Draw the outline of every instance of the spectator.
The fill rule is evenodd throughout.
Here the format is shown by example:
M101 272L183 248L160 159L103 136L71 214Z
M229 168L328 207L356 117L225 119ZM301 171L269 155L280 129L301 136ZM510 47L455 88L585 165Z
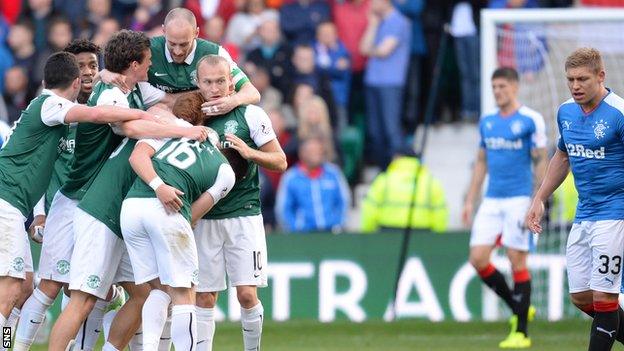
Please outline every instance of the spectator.
M137 0L112 0L111 14L119 23L123 23L127 18L129 14L133 14L137 7Z
M194 13L196 19L200 30L200 36L204 37L207 33L201 31L204 27L205 21L215 16L220 16L226 24L237 10L238 7L242 7L243 0L186 0L184 7L185 7Z
M328 105L331 117L335 117L336 113L331 84L330 80L328 76L316 70L314 49L310 46L306 45L299 45L295 47L292 59L294 70L291 76L291 86L295 86L302 83L313 87L315 94L320 95ZM288 89L292 91L294 89ZM334 122L332 125L336 125Z
M427 229L437 232L443 232L447 229L448 217L448 209L446 205L444 191L440 182L432 176L426 167L421 165L419 160L409 147L399 152L386 171L378 175L374 180L363 202L361 216L362 232L367 233L374 232L380 229L398 229L405 228L408 224L410 202L415 201L411 217L411 227L417 229ZM414 199L412 195L415 184L417 184Z
M271 9L266 9L264 0L247 0L242 11L235 14L230 20L228 24L225 36L226 41L232 43L247 52L256 47L260 44L260 40L257 36L258 28L262 22L269 19L278 20L279 16L278 11Z
M57 17L50 20L50 25L47 32L48 44L46 48L38 52L34 71L32 75L33 82L36 86L40 85L43 79L43 68L49 56L54 53L60 51L64 48L71 42L73 34L70 22L63 17Z
M275 88L270 85L270 76L264 67L256 67L253 63L249 62L244 65L244 70L252 83L260 93L261 99L257 105L266 111L276 110L281 108L283 100L282 94Z
M368 15L370 8L370 0L332 0L332 7L333 19L336 26L339 37L346 47L351 57L351 66L352 74L349 100L350 104L349 115L351 116L364 114L364 95L363 74L366 63L366 57L359 51L359 46L368 24Z
M275 133L282 149L289 148L294 143L296 143L296 138L293 137L291 130L287 129L283 115L280 110L266 110ZM267 170L265 168L264 172L268 178L274 190L277 189L283 173ZM288 165L292 165L296 163L298 157L293 157L287 153L286 153ZM295 147L295 153L296 151L296 145Z
M73 30L73 34L78 35L80 32L79 28L88 8L87 5L87 0L53 0L53 7L55 12L64 16L70 21Z
M223 48L224 47L231 57L234 62L239 62L240 57L239 52L239 47L231 42L227 42L224 38L225 23L223 19L219 16L216 15L205 21L203 34L204 32L205 34L204 38L209 41L220 44Z
M317 27L317 40L314 47L316 56L316 66L318 71L323 75L329 77L332 94L336 108L336 130L338 134L349 124L347 111L351 77L350 56L346 48L343 43L339 41L335 25L331 22L324 22Z
M32 98L28 93L28 77L25 71L22 67L15 66L6 71L4 76L6 85L3 96L8 114L8 124L11 125L19 118L21 111L25 109Z
M406 0L402 1L396 0L392 1L401 13L410 19L412 27L411 34L410 57L406 88L405 87L404 112L404 120L407 127L407 133L412 134L416 126L418 110L418 105L420 98L420 90L422 62L426 52L426 44L422 25L421 16L425 3L425 0Z
M30 21L34 27L34 34L35 46L38 51L43 49L47 46L48 30L50 25L50 21L57 15L54 10L52 4L52 0L28 0L22 14L22 18Z
M321 0L297 0L293 2L285 4L280 8L280 20L281 28L288 42L294 44L305 44L310 45L314 40L316 28L320 23L331 20L329 7L325 1Z
M163 5L161 0L138 0L138 6L131 17L126 21L125 28L133 30L146 32L147 35L151 37L157 36L163 34L162 27L162 22L163 24L168 11Z
M321 138L326 146L324 150L325 160L332 162L337 161L337 153L335 147L334 134L330 122L327 104L319 96L315 96L310 99L300 104L297 110L298 118L297 136L298 140L304 140L314 136Z
M9 32L9 28L7 23L0 16L0 92L4 91L4 80L5 73L13 64L13 58L11 52L7 46L6 43Z
M100 47L104 47L109 40L115 32L119 31L120 25L118 21L111 17L101 21L92 39L92 42ZM100 62L100 67L103 67L103 62Z
M4 1L0 3L0 17L4 17L9 24L14 24L17 20L20 14L22 7L22 1Z
M390 0L371 0L371 10L369 14L369 24L361 43L360 49L363 54L369 57L365 74L367 114L367 142L376 165L382 169L387 167L398 148L403 142L403 133L400 126L402 104L408 63L411 38L411 30L409 20L394 8Z
M33 29L29 22L22 20L12 26L7 41L13 53L13 56L15 60L15 65L24 68L28 75L29 84L28 91L30 96L35 96L40 83L35 79L39 76L36 73L37 62L38 56L35 49L33 38Z
M31 72L34 68L36 57L36 53L34 44L33 29L31 25L26 21L20 21L11 27L7 41L12 51L15 62L14 64L25 68L26 72Z
M87 15L81 16L82 20L78 28L78 33L77 37L86 38L93 38L101 23L107 19L111 14L111 0L87 0Z
M4 142L5 142L11 130L9 126L2 120L2 116L0 114L0 147L1 149ZM1 105L4 102L0 102Z
M297 111L305 102L310 100L315 97L314 90L311 86L303 83L296 84L289 99L290 103L283 105L282 109L287 129L296 129L298 125ZM296 154L297 151L296 148L292 151ZM285 151L287 154L289 153Z
M285 172L278 190L275 211L279 222L283 229L290 232L305 233L323 231L341 232L344 228L350 204L350 192L344 176L338 167L326 161L325 147L323 139L310 137L303 141L299 150L300 163Z
M275 196L276 198L275 189L267 174L267 170L261 167L258 170L260 186L260 203L264 227L266 233L272 232L276 229L275 206Z
M271 85L277 88L286 97L289 93L289 74L292 70L290 59L292 53L286 44L281 41L281 36L278 20L267 20L260 25L259 30L261 41L260 47L253 50L247 55L247 60L254 63L256 66L263 67L268 71L271 77Z
M473 18L475 11L478 15L478 9L468 1L461 1L454 6L451 19L450 32L454 39L456 59L460 75L461 99L461 117L463 121L477 121L480 114L480 75L479 42L477 34L477 25Z

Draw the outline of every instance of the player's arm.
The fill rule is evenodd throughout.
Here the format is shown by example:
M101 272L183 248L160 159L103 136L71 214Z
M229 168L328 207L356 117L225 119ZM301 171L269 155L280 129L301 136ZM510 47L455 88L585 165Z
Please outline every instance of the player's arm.
M191 206L191 223L194 228L196 222L206 214L218 201L226 196L235 185L235 175L233 170L229 164L222 164L219 168L218 174L213 185L196 200Z
M258 150L250 148L244 141L233 134L226 134L226 140L232 143L230 147L238 151L243 158L251 161L266 169L281 172L285 171L287 167L286 157L277 139L273 139L260 147Z
M41 228L45 227L46 218L45 205L45 193L37 203L33 209L33 220L28 229L28 233L31 239L36 242L40 244L42 243L41 233L37 231L37 227L41 227Z
M482 146L478 151L468 192L465 199L462 212L462 220L464 225L468 226L471 224L474 211L474 203L481 191L482 187L487 171L486 155L485 150Z
M155 120L154 116L144 111L135 109L130 109L113 106L98 106L92 107L76 104L65 113L64 123L67 124L75 122L88 122L101 124L140 120L150 121Z
M534 197L531 207L528 212L526 218L526 224L530 230L536 233L541 233L542 229L540 222L544 213L544 204L552 194L564 181L569 171L569 159L568 154L560 149L557 149L554 155L551 159L547 167L544 179L540 187Z
M205 141L208 136L208 129L202 126L181 126L173 124L150 121L138 120L118 124L117 127L119 128L116 132L132 139L139 139L154 138L158 139L165 138L186 138L202 142Z
M145 140L137 143L129 159L130 165L138 176L155 191L157 197L161 202L168 213L174 213L178 212L182 205L182 201L179 196L185 193L164 183L154 169L151 158L155 153L154 143L158 143L158 141L149 141Z
M531 150L531 155L533 163L534 171L534 182L535 192L539 188L544 178L548 164L548 159L547 152L546 148L535 148Z
M375 45L375 39L380 22L380 17L374 14L369 14L369 23L363 36L360 43L360 51L362 55L370 57L377 57L384 58L391 54L397 47L399 43L399 38L394 35L387 36L377 45Z

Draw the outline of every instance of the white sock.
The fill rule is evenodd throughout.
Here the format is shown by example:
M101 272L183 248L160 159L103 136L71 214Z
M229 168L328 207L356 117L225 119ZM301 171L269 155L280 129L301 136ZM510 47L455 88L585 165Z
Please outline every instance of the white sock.
M91 351L93 350L98 339L102 328L102 322L105 311L108 306L109 301L98 299L95 304L92 310L84 321L75 338L76 346L79 349L85 351Z
M263 321L263 317L264 309L260 301L257 305L249 309L241 308L241 321L243 333L244 350L259 350L261 338Z
M158 349L158 351L167 351L171 350L172 341L171 336L171 319L172 318L168 317L163 329L163 331L161 335L159 344Z
M167 316L168 307L171 301L169 295L160 290L152 290L149 295L144 304L142 311L143 347L147 350L156 350L158 346L159 342Z
M111 310L104 315L102 321L102 327L104 334L104 340L108 340L109 333L114 319L117 313L117 311L115 310Z
M102 351L120 351L117 348L110 343L108 342L106 342L102 349Z
M20 308L14 307L11 312L10 316L9 317L6 321L4 326L6 327L10 327L13 334L15 331L15 327L20 316L21 312Z
M128 346L130 350L131 351L140 351L144 350L143 343L143 333L141 325L129 342Z
M212 349L213 340L216 327L214 317L214 308L207 308L197 307L197 351L211 351Z
M197 322L195 305L175 305L172 309L171 335L174 346L176 350L196 350L197 332Z
M2 315L2 313L0 313L0 326L5 326L6 322L7 322L7 318Z
M61 307L61 311L63 311L69 303L70 299L70 296L66 295L64 290L62 288L62 294Z
M31 296L27 299L22 308L21 315L21 319L16 331L16 337L14 350L28 350L32 344L39 329L44 320L45 316L47 310L54 301L48 297L41 291L37 288L33 292Z

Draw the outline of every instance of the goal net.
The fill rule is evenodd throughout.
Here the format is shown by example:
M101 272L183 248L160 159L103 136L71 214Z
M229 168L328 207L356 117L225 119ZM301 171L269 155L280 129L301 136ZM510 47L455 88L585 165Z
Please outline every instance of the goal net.
M622 96L624 92L624 9L597 9L577 8L573 9L506 10L483 10L481 14L481 81L482 111L492 110L495 106L490 84L490 76L497 67L508 66L516 68L520 75L520 102L540 112L544 116L549 139L549 151L553 152L557 141L556 112L559 105L570 98L564 71L565 58L578 47L593 47L601 52L606 68L606 86ZM567 279L565 274L557 281L551 277L553 270L544 269L528 262L532 268L533 284L532 302L538 309L538 318L557 319L580 315L567 299ZM561 202L550 209L550 220L545 234L540 236L536 251L537 261L564 255L570 221ZM491 319L507 315L506 309L499 306L494 311L485 301L493 296L484 293L484 318ZM563 302L553 296L553 289L563 294ZM502 257L503 251L496 254ZM495 262L502 258L497 256Z

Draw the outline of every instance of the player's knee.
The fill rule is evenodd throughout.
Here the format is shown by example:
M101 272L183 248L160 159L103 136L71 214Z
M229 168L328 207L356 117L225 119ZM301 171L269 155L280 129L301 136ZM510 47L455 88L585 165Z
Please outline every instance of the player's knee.
M21 307L26 300L32 295L34 288L32 283L32 279L27 279L21 284L20 291L20 295L16 305Z
M218 296L218 293L214 292L201 292L196 294L196 305L203 308L214 308L216 304Z
M490 263L490 261L489 257L486 257L478 254L472 253L471 252L469 259L470 264L478 271L481 271L487 268Z
M584 293L574 293L570 294L570 301L579 309L583 311L590 309L593 305L593 299L592 294L587 292L582 292Z
M251 308L257 304L258 300L257 295L255 289L245 289L237 291L237 297L240 304L243 308Z

